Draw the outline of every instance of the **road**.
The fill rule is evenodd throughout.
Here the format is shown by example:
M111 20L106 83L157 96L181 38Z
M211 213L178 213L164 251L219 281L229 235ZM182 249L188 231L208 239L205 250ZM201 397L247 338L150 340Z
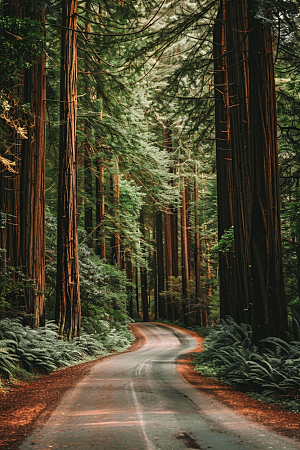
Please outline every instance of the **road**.
M300 448L300 443L280 436L253 422L237 414L230 409L185 383L177 373L175 361L180 354L196 347L196 340L186 333L161 325L148 323L135 325L147 336L146 344L136 352L119 354L100 360L84 378L62 398L61 402L44 425L36 428L32 435L28 436L19 449L24 450L44 450L49 448L58 449L64 448L78 450L96 449L101 450L181 450L185 449L222 450L262 450L267 449L280 450L284 449L289 450Z

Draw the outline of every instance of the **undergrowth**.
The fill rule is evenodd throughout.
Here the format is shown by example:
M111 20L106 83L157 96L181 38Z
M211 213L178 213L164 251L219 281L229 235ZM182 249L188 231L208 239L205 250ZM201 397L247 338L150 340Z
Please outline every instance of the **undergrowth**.
M269 402L279 402L282 406L300 414L300 330L298 319L293 318L293 324L294 336L295 340L288 343L276 337L268 337L260 342L263 351L251 344L252 331L250 326L246 324L238 325L230 318L220 324L210 328L210 332L204 343L204 351L195 357L195 370L205 376L209 376L220 379L225 382L257 399Z
M100 356L109 354L110 352L121 351L128 347L134 339L133 335L128 329L127 325L122 325L118 323L111 323L104 321L98 324L99 333L91 335L83 332L79 338L75 338L71 341L63 340L58 334L56 325L52 322L47 322L45 327L34 330L27 326L23 326L20 319L6 319L0 320L0 387L4 380L26 379L32 375L39 373L50 373L60 368L74 365L87 360L95 359Z

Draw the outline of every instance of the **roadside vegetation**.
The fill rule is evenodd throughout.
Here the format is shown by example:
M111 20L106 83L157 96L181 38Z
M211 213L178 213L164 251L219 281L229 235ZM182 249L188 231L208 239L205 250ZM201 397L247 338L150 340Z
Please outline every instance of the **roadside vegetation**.
M134 338L127 325L118 322L98 321L97 326L98 331L97 334L88 334L84 332L79 336L70 341L61 338L58 333L58 328L56 324L50 321L46 323L45 327L41 327L35 330L22 324L20 319L4 319L0 321L0 389L5 387L6 381L23 380L31 379L33 375L42 374L47 374L62 368L98 358L99 357L114 352L122 351L132 344Z
M292 318L290 323L291 331L288 342L276 337L268 337L260 341L258 345L252 345L252 333L251 326L247 324L237 324L229 317L218 325L209 328L209 333L204 342L204 351L198 354L195 359L195 370L202 375L219 379L238 390L245 392L253 398L266 402L275 402L294 412L300 413L300 337L299 316Z

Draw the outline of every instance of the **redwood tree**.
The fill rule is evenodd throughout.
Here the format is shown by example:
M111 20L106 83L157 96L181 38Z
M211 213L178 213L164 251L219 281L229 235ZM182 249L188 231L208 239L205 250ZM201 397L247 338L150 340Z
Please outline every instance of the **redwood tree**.
M25 301L26 313L31 315L30 324L35 328L45 325L45 204L45 162L46 140L46 82L45 55L41 55L32 67L24 71L24 102L31 104L30 126L28 126L28 139L22 141L20 184L20 252L22 269L25 275L33 281L33 285L25 286ZM33 1L26 3L25 15L40 22L44 25L45 13L41 6L33 9Z
M221 4L225 23L227 63L226 72L229 78L224 82L228 85L229 110L230 142L232 161L232 200L233 210L235 267L234 274L235 289L242 317L237 316L238 321L242 319L253 325L254 343L269 335L284 336L287 326L287 315L284 297L279 208L279 201L276 120L276 105L273 60L273 46L271 29L255 17L254 0L232 0Z
M59 163L58 201L58 229L57 252L57 288L56 317L60 333L70 338L80 334L81 311L79 281L78 245L77 222L77 205L78 145L76 131L77 105L77 0L63 0L62 5L61 59L60 86L60 122Z

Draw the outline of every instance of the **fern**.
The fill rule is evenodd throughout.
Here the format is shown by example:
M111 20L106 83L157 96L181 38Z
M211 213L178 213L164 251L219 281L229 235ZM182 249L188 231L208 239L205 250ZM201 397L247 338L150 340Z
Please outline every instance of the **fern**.
M245 324L238 325L229 317L219 325L212 328L204 343L204 351L195 358L195 370L206 376L214 376L251 395L257 394L266 400L272 395L272 401L278 401L295 411L300 412L300 341L293 341L288 343L276 337L270 337L262 340L264 352L260 353L259 348L251 345L251 328ZM296 318L294 324L298 323Z

